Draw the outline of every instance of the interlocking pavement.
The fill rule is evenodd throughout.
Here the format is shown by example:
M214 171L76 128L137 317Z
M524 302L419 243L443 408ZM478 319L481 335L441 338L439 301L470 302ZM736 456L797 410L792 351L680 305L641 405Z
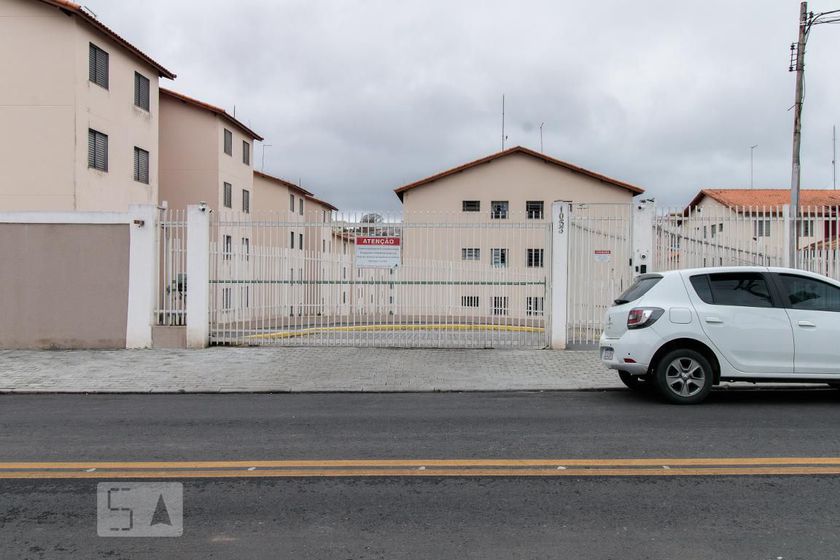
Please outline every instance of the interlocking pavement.
M0 351L0 392L334 392L564 390L601 389L623 387L616 375L602 366L595 351L511 350L467 350L397 349L327 347L247 348L215 347L201 350L27 351Z

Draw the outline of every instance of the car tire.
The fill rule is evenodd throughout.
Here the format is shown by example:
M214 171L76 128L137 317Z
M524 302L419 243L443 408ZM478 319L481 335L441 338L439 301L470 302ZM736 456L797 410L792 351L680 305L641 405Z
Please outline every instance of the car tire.
M620 379L625 386L634 391L643 391L648 390L651 386L650 377L646 375L631 375L630 373L623 371L618 372Z
M656 367L654 378L655 384L660 394L666 401L676 404L696 404L702 402L711 391L714 380L713 369L709 361L703 354L691 349L679 349L669 352L660 359Z

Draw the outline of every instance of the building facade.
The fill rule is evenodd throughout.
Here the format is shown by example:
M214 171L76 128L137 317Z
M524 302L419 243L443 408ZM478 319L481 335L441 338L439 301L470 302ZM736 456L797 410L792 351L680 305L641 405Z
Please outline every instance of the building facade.
M0 211L125 211L130 204L156 204L158 199L158 162L160 155L158 136L159 109L158 100L159 77L174 79L175 75L112 31L79 5L63 0L0 0L0 72L6 78L0 92L0 129L5 132L0 139Z
M203 202L213 211L231 210L248 213L254 202L253 146L255 140L262 140L261 136L220 108L161 87L160 94L160 201L170 208L182 209L188 205Z
M515 147L395 189L403 205L403 259L401 279L428 286L422 297L412 296L410 288L397 293L397 302L416 315L466 316L489 321L504 317L535 319L545 314L549 262L550 235L547 227L552 203L558 200L586 204L594 223L607 222L614 215L628 215L633 197L642 193L643 189L521 147ZM624 265L630 255L614 254L610 261L597 264L604 267L604 277L610 277L608 268ZM576 262L574 252L585 248L571 245L572 262ZM589 237L598 239L598 225ZM602 238L612 234L603 228ZM424 223L446 227L423 227Z

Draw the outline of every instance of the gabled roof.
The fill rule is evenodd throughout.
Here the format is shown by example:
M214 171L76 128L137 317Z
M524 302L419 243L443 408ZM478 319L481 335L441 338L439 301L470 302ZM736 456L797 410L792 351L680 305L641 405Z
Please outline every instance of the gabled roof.
M311 195L306 195L306 199L322 205L331 210L337 211L339 209L330 203Z
M162 87L159 87L160 95L165 95L180 101L208 111L220 117L239 129L247 135L256 140L262 141L263 137L258 134L221 108L198 100Z
M294 190L306 196L310 197L315 196L311 192L303 188L298 185L286 180L260 171L254 170L254 175Z
M706 196L730 208L757 207L775 207L790 204L791 196L789 189L702 189L686 207L686 211L697 206ZM840 206L840 191L817 189L801 189L800 194L800 207L812 206L817 207L833 207Z
M90 25L103 33L158 71L159 76L171 79L175 79L176 75L155 61L102 23L78 4L67 0L38 0L43 3L56 7L68 14L76 16Z
M545 162L592 178L599 181L628 190L635 195L643 193L644 189L600 174L554 158L521 146L517 146L439 173L418 181L393 189L401 201L404 192L433 182L449 176L498 159L513 154L524 154L541 160Z

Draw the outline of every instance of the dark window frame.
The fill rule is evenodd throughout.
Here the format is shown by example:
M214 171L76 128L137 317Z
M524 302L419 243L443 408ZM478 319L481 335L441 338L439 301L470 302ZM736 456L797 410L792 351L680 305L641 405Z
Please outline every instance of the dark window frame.
M250 213L250 191L247 189L242 189L242 213Z
M539 220L544 219L544 201L526 201L526 215L527 219L537 219ZM538 206L536 209L530 207L531 205Z
M496 268L507 268L510 256L508 248L499 248L495 247L491 248L490 255L490 263L491 267ZM498 255L498 263L495 257L495 255Z
M481 200L462 200L462 212L481 212Z
M251 145L245 140L242 141L243 155L243 164L250 166L250 149Z
M223 150L226 155L232 156L232 152L233 138L232 132L228 129L224 128L224 132L223 133L224 137L223 142Z
M223 207L232 209L232 184L227 182L223 182Z
M134 90L134 105L139 108L148 112L150 112L150 100L151 96L150 91L150 80L146 77L138 72L135 71Z
M461 247L461 261L480 261L480 256L481 250L477 247Z
M134 181L149 185L150 183L150 152L139 147L135 146L134 149ZM145 169L143 169L142 163L145 155Z
M526 268L544 268L544 254L545 252L543 248L526 248Z
M510 206L509 201L491 201L491 207L490 209L491 219L508 219L510 212Z
M109 53L93 43L89 43L89 81L96 84L104 89L109 90Z
M104 172L108 172L109 168L109 158L108 135L89 127L88 140L88 167L94 169Z

